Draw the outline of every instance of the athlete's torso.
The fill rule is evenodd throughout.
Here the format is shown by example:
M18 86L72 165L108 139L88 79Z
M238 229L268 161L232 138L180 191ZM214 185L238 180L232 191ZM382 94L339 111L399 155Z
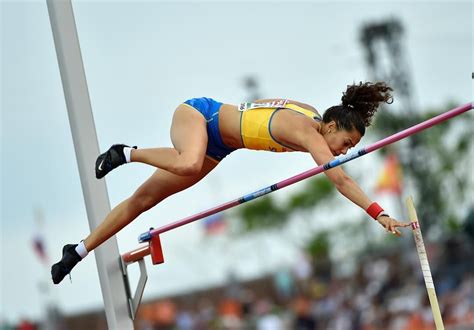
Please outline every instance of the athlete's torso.
M260 103L244 103L237 106L225 104L221 107L219 115L219 127L224 144L234 148L245 148L257 150L266 150L276 152L282 152L300 150L297 146L294 146L284 141L281 137L286 122L293 120L302 115L307 117L314 121L315 124L321 120L321 116L317 113L303 106L297 105L285 100L277 100L279 101Z

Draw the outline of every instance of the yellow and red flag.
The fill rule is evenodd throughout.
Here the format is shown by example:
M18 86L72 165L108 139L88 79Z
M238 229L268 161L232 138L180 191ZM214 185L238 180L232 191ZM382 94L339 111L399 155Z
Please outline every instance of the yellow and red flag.
M383 169L378 178L375 190L378 192L387 192L396 194L401 195L402 191L402 181L403 179L402 170L396 153L391 153L386 157L385 162Z

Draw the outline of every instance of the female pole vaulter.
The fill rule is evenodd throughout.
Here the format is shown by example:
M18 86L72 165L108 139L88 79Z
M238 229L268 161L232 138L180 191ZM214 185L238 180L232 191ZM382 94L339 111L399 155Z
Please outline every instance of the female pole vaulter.
M141 162L158 168L155 173L136 190L133 195L113 208L100 225L86 238L78 244L70 244L63 246L62 259L51 267L52 281L57 284L89 253L140 215L171 195L190 187L202 179L217 166L220 161L235 150L243 148L276 152L302 151L310 153L315 162L319 165L330 162L336 156L343 154L359 143L378 108L381 103L391 103L392 99L391 93L392 89L382 82L361 82L348 86L341 99L341 104L330 107L322 117L314 107L300 102L284 99L264 99L238 105L224 104L209 98L198 98L187 100L177 108L174 114L171 127L171 138L174 148L157 148L139 149L122 144L112 145L110 149L98 157L95 165L96 177L100 179L119 166L131 162ZM365 211L388 231L396 235L402 235L397 227L407 227L410 223L402 223L390 217L384 209L366 195L352 178L345 173L339 166L324 172L340 193Z

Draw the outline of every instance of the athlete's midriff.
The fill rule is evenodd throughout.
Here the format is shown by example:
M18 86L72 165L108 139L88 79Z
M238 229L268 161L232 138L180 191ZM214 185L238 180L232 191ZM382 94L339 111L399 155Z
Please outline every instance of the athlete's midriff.
M225 145L229 147L238 149L243 147L240 132L240 113L238 110L237 106L228 104L223 104L220 109L219 114L219 130L223 141Z

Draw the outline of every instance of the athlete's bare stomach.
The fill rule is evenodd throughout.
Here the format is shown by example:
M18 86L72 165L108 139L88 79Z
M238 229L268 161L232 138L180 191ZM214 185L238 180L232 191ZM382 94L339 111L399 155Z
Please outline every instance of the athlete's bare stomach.
M241 114L238 110L237 106L228 104L223 104L220 109L219 114L219 128L222 139L225 145L229 147L238 149L243 147L241 136L240 121Z

